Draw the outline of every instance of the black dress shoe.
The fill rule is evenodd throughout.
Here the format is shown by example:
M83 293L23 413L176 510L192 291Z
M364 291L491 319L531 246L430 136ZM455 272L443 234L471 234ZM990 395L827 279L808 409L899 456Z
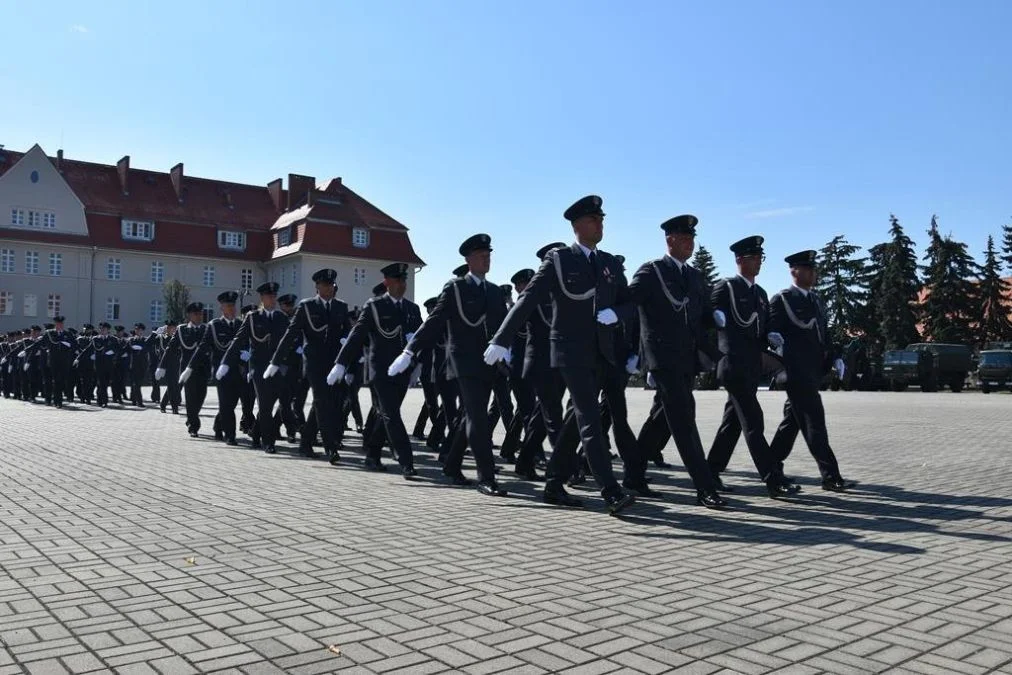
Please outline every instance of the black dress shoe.
M163 405L161 408L160 406L160 412L164 414L165 412L166 414L166 409Z
M264 448L265 453L268 454L275 454L276 450L275 446L271 445Z
M222 441L224 440L224 436L223 432L219 431L215 430L217 431L214 431L214 440L218 441Z
M516 460L516 453L508 451L500 451L499 457L505 461L513 464Z
M189 436L193 438L197 438L198 436L198 432L191 430L189 431L188 432Z
M849 488L855 486L853 482L844 480L842 477L826 478L822 482L822 489L824 490L838 492L844 492Z
M261 442L258 440L252 440L251 443L250 447L253 449L260 449L263 447Z
M315 450L311 447L304 447L300 446L299 453L302 457L312 458L316 456Z
M473 485L473 481L472 481L466 477L461 473L453 474L448 474L444 472L444 475L450 479L452 485L457 486L469 486Z
M236 446L238 445L237 440L235 437L230 437L225 440L226 445L232 446Z
M340 461L340 457L339 453L337 449L331 449L326 451L329 463L333 466L338 465Z
M586 473L582 470L580 470L569 479L568 484L571 487L580 485L586 482Z
M177 407L173 407L172 410L172 414L177 415L181 414L180 413L178 408Z
M410 480L417 476L418 472L412 467L403 467L402 470L402 475L405 480Z
M654 465L658 468L666 469L671 467L672 465L663 460L663 455L659 454L653 459Z
M717 475L713 475L713 481L716 491L726 493L733 493L736 489L723 483L722 479Z
M477 490L482 494L489 496L495 496L504 497L508 494L506 490L500 487L495 483L491 481L482 481L478 483Z
M369 471L376 472L386 472L387 468L381 461L367 458L364 462L364 468Z
M766 482L768 494L771 498L776 499L788 497L792 496L800 490L798 486L785 483L778 478Z
M517 476L525 480L535 482L540 482L545 480L544 476L538 474L536 470L533 467L525 469L517 468L513 471Z
M291 434L286 437L287 442L291 444L295 444L297 442L297 438L296 434Z
M697 504L712 509L719 509L727 506L727 502L716 492L712 490L706 491L697 491Z
M664 496L661 492L651 489L646 482L640 483L634 483L623 480L622 487L634 493L639 496L647 498L660 498Z
M542 498L545 503L553 505L571 508L583 508L583 501L574 497L565 491L562 487L551 489L546 489Z
M604 499L610 515L616 515L636 502L635 497L631 494L615 493L604 496Z

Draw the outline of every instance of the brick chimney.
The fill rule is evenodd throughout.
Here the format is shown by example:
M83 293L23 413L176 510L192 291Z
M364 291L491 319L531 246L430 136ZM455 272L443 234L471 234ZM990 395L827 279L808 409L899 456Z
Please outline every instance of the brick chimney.
M290 210L309 202L311 192L315 187L315 177L293 174L289 174L288 199L287 209Z
M129 155L126 155L117 162L117 169L121 190L123 195L129 195L128 182L130 163L130 159Z
M179 163L170 169L170 178L179 202L182 203L183 199L183 187L182 183L184 174L183 169L183 163Z
M63 149L58 149L57 153L57 157L56 168L62 174L62 164L64 156Z
M282 179L278 178L268 183L267 188L276 211L280 213L284 209L281 201L282 197Z

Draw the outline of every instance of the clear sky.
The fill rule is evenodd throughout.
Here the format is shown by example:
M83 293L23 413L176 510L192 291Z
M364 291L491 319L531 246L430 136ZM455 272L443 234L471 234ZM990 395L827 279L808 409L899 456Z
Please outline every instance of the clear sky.
M893 211L920 245L931 215L975 252L1012 217L1012 57L1008 44L1012 1L696 2L525 0L306 2L67 2L0 2L5 54L0 63L0 143L22 151L38 141L51 155L61 145L69 157L112 163L127 153L136 167L165 170L181 160L190 174L262 184L293 171L323 179L337 176L410 228L415 247L428 266L418 277L418 301L436 292L458 263L457 244L473 232L489 232L495 249L491 279L505 283L515 270L537 263L533 252L546 242L573 238L561 212L575 199L592 192L605 198L605 250L624 254L633 266L664 252L659 222L686 211L700 217L698 241L712 250L724 274L734 271L728 243L753 233L765 235L769 260L759 281L772 292L788 283L783 255L821 246L838 233L865 247L883 240Z

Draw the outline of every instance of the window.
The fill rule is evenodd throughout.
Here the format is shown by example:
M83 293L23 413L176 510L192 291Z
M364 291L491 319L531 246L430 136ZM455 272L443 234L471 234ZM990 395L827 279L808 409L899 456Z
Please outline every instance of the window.
M15 252L11 249L2 249L0 252L0 271L7 273L13 273L15 270Z
M353 246L360 248L366 248L369 243L369 233L367 229L363 228L353 228L352 234Z
M52 276L62 276L62 254L58 253L51 253L49 257L49 274Z
M107 261L106 273L109 280L119 280L121 277L121 259L117 258L108 258Z
M149 320L152 324L160 324L164 319L164 301L157 299L151 301L150 305Z
M29 317L33 317L37 315L37 298L35 294L25 294L24 298L23 311L24 316Z
M215 282L215 270L214 266L204 266L203 271L203 285L206 287L210 287L214 286Z
M56 225L56 214L53 212L43 212L43 220L42 225L44 229L55 229Z
M287 227L282 230L278 231L277 236L277 247L281 247L289 245L291 242L291 227Z
M39 274L39 253L34 251L26 251L25 273L30 274Z
M105 318L107 321L120 320L120 299L115 297L107 298L106 307Z
M202 312L203 323L208 323L214 318L213 309L205 307Z
M160 284L164 282L164 263L159 261L151 262L151 268L150 277L152 283Z
M297 288L298 285L298 277L297 266L293 264L292 269L292 285Z
M39 212L28 210L28 227L33 228L39 227L40 223L40 214Z
M248 268L241 269L241 281L240 286L242 290L251 290L253 286L253 270Z
M366 283L366 270L363 268L354 268L354 283L357 285L362 285Z
M19 208L11 208L11 226L23 226L24 224L25 214L23 209Z
M61 296L58 294L49 294L47 300L47 317L52 318L60 314L61 306Z
M9 291L0 291L0 315L9 316L13 315L13 308L14 300L13 293Z
M218 243L220 248L234 249L241 250L245 249L246 243L245 232L227 231L219 231Z
M122 238L126 240L131 240L152 241L154 237L154 223L149 221L122 220Z

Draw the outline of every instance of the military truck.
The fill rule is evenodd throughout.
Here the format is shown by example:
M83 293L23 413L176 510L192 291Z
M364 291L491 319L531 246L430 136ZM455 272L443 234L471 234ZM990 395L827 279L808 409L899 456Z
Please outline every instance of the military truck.
M986 394L992 391L1007 389L1012 390L1012 350L985 350L980 353L977 374L977 383L981 391Z
M935 358L936 381L934 391L941 387L948 386L952 392L960 392L964 387L968 375L973 369L973 353L969 346L956 344L934 343L918 343L907 346L905 350L932 353Z
M933 366L934 358L931 353L912 350L889 350L884 353L883 358L882 376L890 389L894 391L903 391L913 385L920 385L922 391L937 391L937 381L933 376Z

